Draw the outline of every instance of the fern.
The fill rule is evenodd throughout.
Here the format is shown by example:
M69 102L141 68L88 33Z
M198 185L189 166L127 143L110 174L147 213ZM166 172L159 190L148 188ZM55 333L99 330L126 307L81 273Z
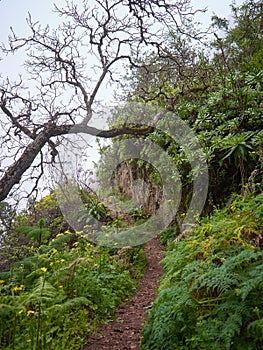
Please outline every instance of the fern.
M51 241L50 246L50 247L61 250L64 249L65 245L66 247L72 239L73 237L74 239L74 234L72 233L66 233L68 234L63 234L63 235L58 237Z
M89 307L90 309L94 308L94 306L91 301L87 298L83 297L77 297L72 299L71 299L64 302L60 304L56 304L47 309L51 314L55 314L59 313L60 315L63 314L67 313L71 310L77 307L77 308L81 306Z
M258 320L254 321L249 324L248 329L249 334L253 337L259 342L263 342L263 319Z
M147 322L143 329L142 350L178 349L219 350L240 350L245 349L258 350L263 347L262 333L263 305L262 289L263 283L263 252L247 240L247 232L256 232L261 230L260 220L255 222L255 205L259 208L258 198L254 198L249 201L236 204L238 214L226 213L226 209L218 212L193 232L192 236L178 242L174 242L163 261L165 272L159 288L157 297L150 311ZM239 222L241 217L244 222Z
M40 227L22 226L21 225L18 229L18 232L21 234L25 235L28 239L38 242L39 245L48 238L50 237L50 232L48 228Z
M245 300L253 291L257 291L262 290L263 286L263 277L262 279L263 273L263 264L257 266L253 269L249 269L248 274L248 278L241 283L239 291L242 300Z

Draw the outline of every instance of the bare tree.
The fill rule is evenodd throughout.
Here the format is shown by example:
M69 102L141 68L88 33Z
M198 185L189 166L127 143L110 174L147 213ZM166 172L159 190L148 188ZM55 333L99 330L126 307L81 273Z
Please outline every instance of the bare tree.
M36 189L45 169L45 164L52 164L57 154L57 149L61 136L75 131L108 138L124 134L144 135L152 131L151 128L125 124L111 130L99 130L90 126L98 98L98 93L105 81L117 82L120 78L117 69L122 61L131 68L138 66L141 58L147 51L153 51L158 54L163 54L166 50L163 33L171 31L178 31L182 34L194 35L189 29L189 22L194 14L188 0L180 0L170 3L166 0L118 0L87 0L78 5L70 1L65 1L65 7L54 9L63 21L55 31L48 26L43 27L29 16L27 21L31 34L27 37L19 37L12 29L7 46L2 44L1 49L4 54L12 54L23 49L27 56L25 64L30 83L24 77L13 83L7 77L0 82L1 133L0 138L3 146L0 155L1 168L0 191L1 202L28 177L32 180L32 191Z

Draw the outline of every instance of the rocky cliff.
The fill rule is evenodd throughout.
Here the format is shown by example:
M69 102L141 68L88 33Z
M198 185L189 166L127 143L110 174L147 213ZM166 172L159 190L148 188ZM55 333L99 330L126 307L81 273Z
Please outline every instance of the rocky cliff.
M143 215L150 216L155 214L163 197L162 186L159 174L153 166L146 162L143 162L139 160L134 160L130 161L125 161L119 164L115 170L112 177L112 187L117 195L126 195L128 198L133 200L135 207L143 209L142 210Z

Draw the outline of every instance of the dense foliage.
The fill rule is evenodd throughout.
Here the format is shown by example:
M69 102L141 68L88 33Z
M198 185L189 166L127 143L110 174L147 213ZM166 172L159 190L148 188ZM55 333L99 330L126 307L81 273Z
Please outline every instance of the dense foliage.
M237 199L229 203L225 209L216 211L210 218L203 219L201 225L193 231L190 236L171 241L167 254L163 261L165 272L160 285L158 295L150 312L147 324L144 328L142 346L142 350L199 349L261 349L263 344L263 315L262 310L263 304L262 291L263 255L262 251L263 241L263 193L249 200Z
M165 117L154 122L155 131L143 139L141 149L137 156L137 167L141 166L140 159L154 159L155 169L163 171L165 177L161 179L159 175L149 170L147 176L158 182L174 184L169 188L176 188L179 172L182 191L182 197L176 220L180 222L180 216L187 212L192 194L193 177L203 172L202 168L192 168L181 141L161 131L165 124L176 131L178 118L188 123L194 134L198 139L207 162L209 174L209 189L204 214L212 210L214 205L223 205L233 191L245 194L261 191L263 168L263 123L262 119L263 101L263 76L261 55L262 51L262 2L246 1L241 7L232 6L233 23L231 27L228 21L214 16L212 28L214 33L213 40L204 37L205 45L195 45L182 35L172 33L166 38L167 46L161 57L153 54L144 57L144 65L133 69L128 81L129 90L124 97L124 105L114 111L109 121L112 128L127 122L133 123L148 123L163 108L168 111ZM106 147L102 152L98 175L102 184L112 165L112 159L123 162L132 151L128 141L125 145L123 136L114 140L111 147ZM167 159L152 147L151 142L166 152L174 166L168 167ZM185 143L190 146L194 141L191 135L184 135ZM140 145L139 140L133 139L131 145Z
M188 66L188 61L181 76L177 69L176 74L169 68L173 66L149 57L150 64L156 63L153 71L139 70L133 78L133 88L136 93L136 99L158 104L171 110L189 123L198 136L206 154L209 170L209 200L204 214L214 211L213 215L204 218L199 226L187 235L175 238L178 234L177 229L169 228L161 234L163 241L168 243L169 250L163 262L165 271L157 297L143 331L142 350L179 349L261 349L263 345L262 282L262 234L263 202L262 189L263 159L262 84L263 80L262 61L262 29L263 9L261 1L246 1L241 7L232 6L234 23L232 28L227 20L214 17L213 22L216 40L209 45L209 49L213 51L213 55L203 52L197 56L196 65ZM172 37L171 46L178 49L180 40ZM238 200L229 200L234 192L243 194ZM215 210L215 205L226 206L223 210ZM175 163L180 165L180 159L175 157ZM160 75L154 74L158 66Z
M171 33L167 40L167 49L164 53L162 58L152 55L145 58L145 67L134 70L129 79L130 83L129 99L133 101L142 101L152 105L157 105L167 109L187 122L198 137L206 156L209 169L209 198L212 203L224 203L225 199L234 191L244 191L249 179L257 183L263 170L262 145L263 141L262 126L263 95L262 84L263 80L262 61L262 2L249 0L239 7L232 6L233 23L231 27L229 21L214 16L212 25L215 40L211 42L204 38L205 46L197 47L186 38L175 33ZM184 176L188 166L184 162L184 155L176 153L173 160ZM151 136L161 144L167 144L166 136L154 135Z
M141 247L118 250L97 247L92 244L78 232L73 232L64 221L60 213L53 193L39 202L34 203L29 210L19 214L15 217L12 229L3 249L3 258L0 276L0 349L80 349L99 323L112 316L116 306L121 303L134 292L140 276L145 266L145 258ZM39 215L45 215L45 218L39 219Z

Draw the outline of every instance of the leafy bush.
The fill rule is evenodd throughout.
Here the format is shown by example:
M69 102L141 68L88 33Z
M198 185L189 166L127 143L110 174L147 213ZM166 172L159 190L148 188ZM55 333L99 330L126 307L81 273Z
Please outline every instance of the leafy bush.
M228 205L224 210L218 210L210 219L204 219L201 225L193 232L191 236L177 242L173 242L163 262L165 273L162 279L157 298L154 303L143 331L142 350L197 349L232 349L248 349L252 350L261 349L263 345L263 334L262 330L263 314L262 276L263 268L262 238L263 222L263 193L247 201L236 200Z
M21 214L16 223L16 234L26 236L31 246L29 251L30 255L26 256L12 264L9 270L0 273L0 348L5 350L14 349L18 350L27 349L47 350L81 349L89 335L95 332L98 324L112 317L116 307L134 292L145 265L145 258L142 247L131 248L126 251L121 252L116 249L108 249L94 246L83 237L80 232L61 231L61 219L55 215L56 226L51 216L48 223L38 219L38 226L27 226L33 213L31 211L28 218L26 213ZM49 197L34 206L53 212L58 212L52 207L58 205ZM39 219L38 213L35 218ZM30 221L35 225L35 221Z

